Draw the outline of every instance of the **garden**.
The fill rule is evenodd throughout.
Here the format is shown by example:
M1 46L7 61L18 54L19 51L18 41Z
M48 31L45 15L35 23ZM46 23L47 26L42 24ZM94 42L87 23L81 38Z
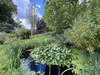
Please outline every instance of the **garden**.
M100 1L98 0L84 0L84 1L80 3L80 0L44 0L43 3L45 4L44 13L42 17L43 18L38 18L38 16L34 14L34 15L30 13L34 8L32 10L28 9L30 12L27 12L27 19L31 26L31 29L27 29L21 25L20 21L15 21L12 16L12 14L17 12L17 6L11 1L13 0L0 0L0 75L100 75L100 24L100 13L99 15L100 9ZM30 4L28 8L32 8Z

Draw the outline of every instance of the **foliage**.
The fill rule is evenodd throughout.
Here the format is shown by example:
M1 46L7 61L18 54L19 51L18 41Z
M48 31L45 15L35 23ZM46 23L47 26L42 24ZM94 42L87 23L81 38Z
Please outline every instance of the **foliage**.
M99 43L100 45L100 37L99 39L100 32L99 34L100 26L95 24L93 24L95 23L91 21L94 19L90 17L93 17L88 13L91 11L88 11L78 16L78 21L75 21L73 27L72 25L72 30L71 28L65 31L65 37L67 37L68 41L73 42L71 43L75 43L73 44L79 47L84 48L88 50L94 50L95 48L99 48L100 47Z
M48 44L54 43L55 39L55 38L51 36L47 33L43 33L45 34L39 34L34 36L34 38L32 35L30 39L22 40L15 41L11 42L8 43L10 44L5 44L0 46L0 58L1 56L0 61L0 75L10 75L8 74L13 75L23 75L22 71L20 66L23 61L20 59L21 55L22 57L25 51L29 51L34 49L34 45L35 47L35 48L43 46L46 46Z
M71 62L73 65L73 72L75 72L75 74L80 75L99 75L100 73L100 58L99 60L100 54L97 52L89 53L79 48L71 48L72 53L73 55L72 62Z
M71 62L73 66L73 72L78 75L87 75L90 73L86 71L88 71L89 70L85 70L90 66L89 60L88 57L89 59L89 54L84 50L80 48L70 48L72 52L73 57L72 55L72 61ZM84 71L83 73L81 72ZM84 74L84 73L85 73L86 74Z
M71 3L67 0L68 1L56 0L51 0L47 1L45 8L44 19L46 22L48 27L49 27L53 30L59 29L57 30L62 30L66 28L70 25L71 25L74 18L74 16L72 16L73 11L73 7Z
M21 22L19 18L15 18L17 19L15 20L17 25L17 29L25 28L24 27L22 24L22 20Z
M0 31L7 32L8 33L15 29L15 28L17 25L12 17L12 14L17 12L16 4L15 6L12 1L13 0L0 0Z
M8 38L7 34L3 32L0 32L0 44L3 44Z
M0 31L2 32L11 33L13 29L14 30L16 28L12 27L15 25L11 24L7 24L6 22L2 22L1 24L0 22Z
M7 40L2 44L5 45L18 41L20 39L15 38L17 37L11 38L10 36L9 40ZM9 35L8 36L9 38Z
M88 68L90 75L99 75L100 73L100 60L99 56L100 58L100 53L96 52L92 53L90 53L89 61L90 63L90 67Z
M57 38L60 40L61 44L67 44L68 43L67 38L65 38L64 34L58 35L60 34L56 34Z
M1 46L0 49L0 72L1 74L3 69L4 70L9 62L8 62L7 58L5 54L6 53L5 50L1 50Z
M11 68L15 68L16 69L20 67L20 55L22 50L22 46L18 43L10 43L12 44L8 45L9 46L5 48L7 52L7 58L8 58L10 63L9 67Z
M44 20L43 19L39 19L41 20L38 20L36 24L37 30L41 30L41 29L46 27L46 24Z
M12 44L6 45L4 46L4 45L2 47L0 51L0 56L2 57L0 59L1 61L0 61L0 65L1 67L0 67L1 75L3 74L4 71L4 75L7 72L10 73L11 75L17 75L17 73L19 73L19 75L20 75L20 70L19 70L19 67L20 67L20 54L21 54L22 46L19 43L11 43ZM16 70L16 72L14 73L14 71ZM17 70L16 69L17 69ZM19 71L18 70L19 70ZM6 71L6 72L5 71ZM18 71L18 72L17 71ZM15 73L16 73L16 74Z
M88 10L92 11L89 13L91 14L92 22L93 22L97 25L100 25L100 20L99 22L100 18L100 14L99 16L100 8L100 4L99 6L100 0L91 0L93 1L89 1L86 5L87 5L86 12Z
M0 42L1 44L4 42L6 43L2 44L4 45L0 45L0 75L17 75L32 74L36 74L35 72L21 73L21 62L24 61L20 59L24 54L27 55L26 52L32 50L31 56L35 58L37 62L40 62L45 63L48 65L57 65L61 66L62 65L66 65L67 67L71 64L73 67L66 70L63 73L67 71L68 70L73 69L73 72L78 75L99 75L100 73L100 51L99 53L100 45L100 14L99 16L100 8L100 0L93 0L86 2L85 0L82 4L78 4L78 0L47 0L45 8L44 19L46 21L41 20L37 22L37 29L42 29L40 28L45 27L46 22L48 26L49 27L55 32L50 32L42 34L34 35L34 37L32 36L30 38L30 32L31 33L29 30L23 29L18 30L14 32L17 38L20 38L17 43L16 39L13 34L8 34L0 32ZM12 32L20 23L19 19L17 23L17 25L12 18L12 13L15 12L16 12L16 7L13 3L12 0L0 0L0 31L8 32ZM38 19L40 19L35 16L31 13L33 13L33 10L30 9L33 9L32 5L30 5L31 7L27 13L31 14L31 16L29 15L27 16L32 28L33 28L35 28L34 21ZM64 44L69 43L67 42L74 44L74 48L72 45L71 47L67 45L67 49L65 46L57 45L59 44L59 40ZM57 38L56 38L53 36L50 35L52 34L56 34ZM9 37L12 38L6 41L6 42L4 41ZM63 32L66 28L67 29L64 34L63 36ZM26 40L19 40L21 39L25 39ZM33 22L33 18L35 18L34 20ZM27 39L25 38L29 38L31 39ZM34 29L33 29L32 31L32 33ZM99 52L94 52L97 51Z
M25 39L29 38L31 34L30 30L24 29L20 29L16 31L15 34L16 37L21 39Z
M35 37L29 37L31 38L30 41L34 43L35 48L38 48L39 47L48 45L52 43L56 43L57 42L56 38L52 36L47 34L47 33L43 34L39 34L34 36Z
M45 63L48 65L60 65L58 66L65 65L70 65L71 57L70 49L69 51L65 46L61 47L63 46L57 46L59 45L51 44L53 45L48 45L44 47L37 48L34 50L33 51L31 54L31 56L37 60L38 62Z
M8 36L10 38L14 38L16 36L13 34L9 33Z
M10 44L0 46L0 58L1 56L0 61L0 75L4 73L5 75L6 71L5 73L6 70L8 74L11 73L11 75L23 75L19 73L21 73L20 66L21 62L22 62L20 58L22 56L23 52L28 50L29 49L33 49L34 47L33 42L32 44L32 40L30 41L21 41L9 43Z

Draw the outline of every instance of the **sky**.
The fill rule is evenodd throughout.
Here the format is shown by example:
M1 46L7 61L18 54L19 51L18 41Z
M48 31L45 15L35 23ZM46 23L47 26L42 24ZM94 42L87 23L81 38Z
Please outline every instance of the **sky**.
M30 0L13 0L13 3L18 6L17 7L18 12L17 10L18 14L17 15L13 15L13 17L14 19L19 18L20 20L21 22L22 20L22 26L23 24L25 28L30 29L31 25L30 27L30 24L27 24L26 21L26 10L28 3L29 5ZM36 0L36 7L38 11L38 16L41 17L42 17L44 12L44 8L45 4L43 4L43 0ZM79 0L79 4L80 4L85 0ZM86 0L88 1L90 0Z
M13 2L16 6L17 4L17 14L15 15L14 13L13 17L14 19L19 18L20 20L21 22L22 20L22 26L23 24L25 28L30 29L30 25L26 23L26 10L28 3L29 5L30 0L13 0ZM38 11L38 16L41 17L42 17L44 12L44 8L45 4L43 4L43 0L36 0L36 7Z
M40 13L43 17L44 9L45 3L44 5L43 0L36 0L36 4L40 6L40 8L38 7L39 14Z

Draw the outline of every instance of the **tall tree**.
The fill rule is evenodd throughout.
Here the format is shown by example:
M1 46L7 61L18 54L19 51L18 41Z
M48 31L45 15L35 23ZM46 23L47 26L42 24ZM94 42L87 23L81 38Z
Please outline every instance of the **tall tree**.
M36 8L35 7L35 0L34 0L34 4L33 6L32 0L31 1L27 7L27 12L26 10L27 14L26 12L27 21L30 25L31 23L31 35L34 35L35 32L36 22L38 18L38 12Z
M69 0L69 2L73 5L74 9L74 17L77 21L77 4L78 0Z
M54 29L59 29L59 30L67 28L69 25L72 25L72 22L74 18L74 11L73 7L74 9L73 5L68 1L70 0L50 0L46 2L46 3L45 9L44 18L47 24L51 29L56 30Z
M0 0L0 31L10 32L15 29L15 28L17 25L12 17L12 14L15 13L16 15L17 11L17 6L13 4L12 0Z
M46 2L45 9L44 18L48 26L53 30L57 30L58 28L58 30L65 29L72 26L70 25L73 25L73 20L77 20L77 16L81 13L86 11L87 9L86 10L87 6L87 3L86 5L87 1L85 0L84 1L82 4L79 4L79 1L81 0L44 0L45 4Z

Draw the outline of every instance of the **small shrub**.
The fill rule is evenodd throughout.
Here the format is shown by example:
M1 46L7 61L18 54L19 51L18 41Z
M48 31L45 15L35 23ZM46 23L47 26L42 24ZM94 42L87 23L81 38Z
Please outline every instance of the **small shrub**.
M0 44L3 44L8 38L7 34L3 32L0 32Z
M31 33L31 31L26 29L20 29L16 31L15 34L16 37L22 39L26 39L30 37Z
M8 37L10 38L14 38L16 36L14 34L10 34L9 32Z

